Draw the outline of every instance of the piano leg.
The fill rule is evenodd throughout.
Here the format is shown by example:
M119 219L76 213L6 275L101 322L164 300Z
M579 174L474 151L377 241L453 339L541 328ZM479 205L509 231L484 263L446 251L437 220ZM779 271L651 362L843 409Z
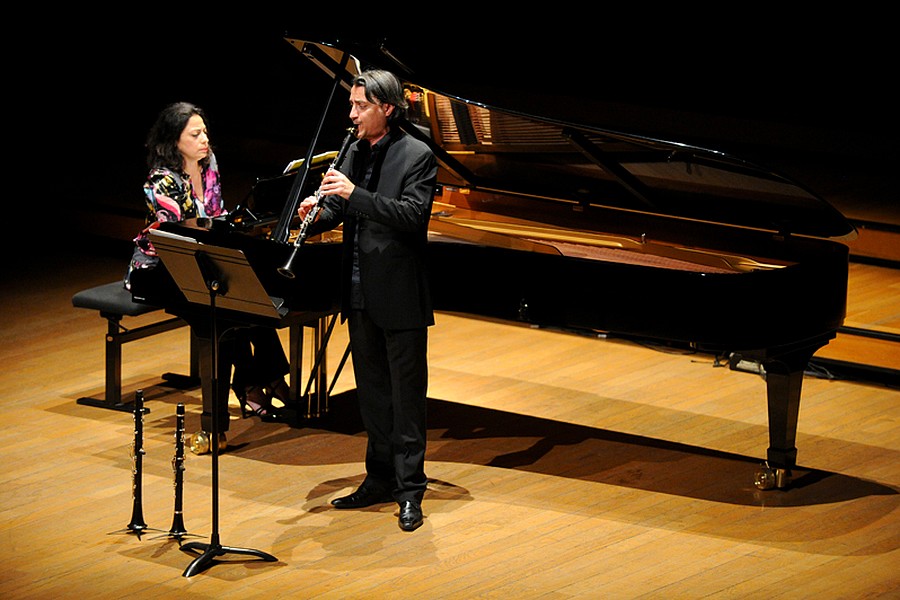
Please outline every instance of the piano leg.
M229 428L228 398L230 393L231 361L227 353L217 352L218 366L217 390L213 390L212 343L209 328L199 323L192 322L190 325L197 344L202 402L201 425L201 431L195 433L190 436L190 450L196 454L205 454L211 451L210 438L212 426L213 407L217 407L220 412L218 424L219 438L219 449L224 450L226 446L226 434Z
M211 431L212 425L212 415L213 405L219 409L219 431L224 434L228 432L229 426L228 399L230 391L231 367L231 362L226 353L220 352L218 355L217 390L213 390L212 383L213 379L212 365L209 351L211 340L207 337L202 339L201 346L201 358L200 369L201 375L202 403L201 426L204 431Z
M792 470L796 465L797 454L796 441L801 393L804 372L813 355L823 344L795 349L768 359L763 362L767 387L769 434L769 447L767 451L767 461L756 473L756 487L760 489L784 488L790 485Z
M302 386L301 379L304 336L303 325L292 325L289 329L289 335L288 352L290 368L289 378L290 398L293 405L290 408L296 411L299 418L303 418L300 408L300 402L302 395Z
M797 452L796 441L803 371L787 367L783 372L784 363L769 363L766 367L766 377L768 398L769 437L770 445L767 451L767 459L770 465L790 469L796 465Z

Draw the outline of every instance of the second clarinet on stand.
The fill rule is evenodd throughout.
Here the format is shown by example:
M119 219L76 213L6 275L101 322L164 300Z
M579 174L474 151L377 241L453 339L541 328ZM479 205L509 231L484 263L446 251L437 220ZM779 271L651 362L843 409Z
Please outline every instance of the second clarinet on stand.
M185 406L182 402L176 406L176 418L175 451L172 463L174 474L174 484L175 498L173 522L167 536L179 540L189 535L185 527L183 519L183 479L185 455L184 456Z

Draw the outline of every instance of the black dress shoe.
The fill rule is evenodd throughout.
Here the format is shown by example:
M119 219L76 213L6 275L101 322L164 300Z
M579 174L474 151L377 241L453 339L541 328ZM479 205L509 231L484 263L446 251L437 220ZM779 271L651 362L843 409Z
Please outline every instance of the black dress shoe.
M407 500L400 503L400 509L398 523L400 528L405 531L413 531L423 524L423 516L420 504L411 500Z
M337 498L331 501L331 504L337 508L344 509L363 508L377 504L393 502L393 497L389 492L367 489L362 487L347 496Z

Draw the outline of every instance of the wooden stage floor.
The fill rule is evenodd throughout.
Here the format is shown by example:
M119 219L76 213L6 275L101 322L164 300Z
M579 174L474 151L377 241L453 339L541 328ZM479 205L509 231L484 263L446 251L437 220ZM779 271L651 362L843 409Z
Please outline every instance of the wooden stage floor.
M220 457L218 529L222 545L262 550L278 558L272 563L232 555L191 578L182 575L194 557L166 534L174 522L173 463L176 404L186 404L186 433L199 430L199 390L182 391L164 386L159 374L187 369L186 328L127 344L124 353L124 393L143 388L146 398L141 513L151 530L139 537L123 531L133 517L132 469L133 415L75 403L80 396L102 394L104 321L92 312L71 308L73 292L120 277L125 261L89 253L75 264L14 269L0 291L6 322L0 338L0 440L2 487L0 494L0 597L9 600L155 598L229 599L330 598L446 599L695 598L898 598L900 588L900 389L870 382L806 376L800 414L796 484L789 490L759 491L753 485L753 473L768 445L764 383L759 376L718 367L713 358L607 339L540 330L440 314L430 337L429 488L424 502L425 524L413 534L399 531L393 504L356 511L333 511L328 500L357 486L363 476L364 435L357 419L349 367L338 379L327 417L299 428L240 419L232 402L227 449ZM900 321L898 272L853 266L850 321L895 329ZM185 456L183 521L193 541L208 542L213 528L210 455ZM328 355L335 366L347 340L339 326ZM852 287L857 280L880 295Z

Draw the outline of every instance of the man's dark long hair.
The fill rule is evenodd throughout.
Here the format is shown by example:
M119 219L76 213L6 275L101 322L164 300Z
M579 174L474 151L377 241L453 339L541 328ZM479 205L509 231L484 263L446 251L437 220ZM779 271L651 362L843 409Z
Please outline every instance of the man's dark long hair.
M393 105L395 109L389 118L390 121L406 116L408 105L401 82L393 73L382 70L366 70L353 79L352 86L364 86L367 101Z
M187 102L177 102L167 106L161 111L149 132L146 143L148 168L166 168L178 172L182 172L184 167L183 157L178 148L179 139L189 120L194 115L200 116L208 127L209 123L203 110L194 104ZM201 165L205 167L208 163L213 150L210 145L210 153L201 161Z

